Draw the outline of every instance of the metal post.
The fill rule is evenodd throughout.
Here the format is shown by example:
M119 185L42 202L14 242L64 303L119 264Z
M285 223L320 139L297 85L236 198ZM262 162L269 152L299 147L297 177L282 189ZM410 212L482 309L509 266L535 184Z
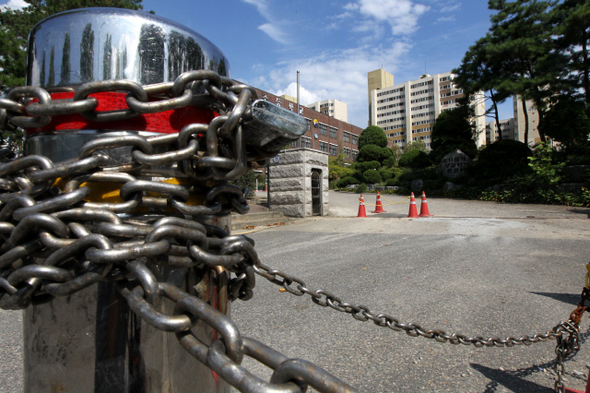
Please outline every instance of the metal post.
M180 347L174 335L153 328L131 311L113 282L101 282L67 297L58 297L47 303L30 306L24 313L25 392L228 392L230 387L208 368L200 363ZM85 82L127 78L142 85L173 81L182 73L199 65L204 68L213 67L216 72L229 76L229 64L217 47L197 33L173 22L146 13L119 9L97 8L70 11L53 16L37 24L30 34L27 84L66 92ZM46 129L27 135L26 155L38 154L46 156L56 163L77 157L80 147L91 140L114 135L149 135L160 131L147 129L138 121L135 127L112 129ZM194 269L151 267L157 279L197 293L220 310L229 313L229 303L220 295L227 286L219 273L198 271ZM216 332L203 324L192 329L200 339L209 345L216 337ZM123 164L130 158L130 148L106 153L114 166ZM203 222L229 230L230 225L229 215L203 217ZM156 306L167 315L173 315L174 303L163 299ZM176 178L175 168L170 168L170 178ZM50 68L54 79L48 78Z

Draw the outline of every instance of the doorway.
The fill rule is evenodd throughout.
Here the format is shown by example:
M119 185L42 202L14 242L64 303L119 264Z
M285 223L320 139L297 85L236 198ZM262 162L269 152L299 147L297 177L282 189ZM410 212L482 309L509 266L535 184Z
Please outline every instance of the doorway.
M317 169L312 169L311 183L312 199L312 215L322 215L322 181L321 170Z

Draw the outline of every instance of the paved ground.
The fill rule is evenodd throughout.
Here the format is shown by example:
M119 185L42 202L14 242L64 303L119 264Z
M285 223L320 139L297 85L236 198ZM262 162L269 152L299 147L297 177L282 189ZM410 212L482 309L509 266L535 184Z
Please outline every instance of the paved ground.
M573 311L582 287L590 246L590 209L532 205L509 205L485 202L427 199L432 218L407 219L408 204L385 206L387 213L358 219L358 194L332 193L330 216L307 218L288 225L251 232L262 262L303 279L309 288L328 290L348 302L366 305L371 311L388 313L401 321L473 336L519 336L546 332ZM478 348L439 343L357 321L348 315L317 306L307 296L295 297L258 277L254 300L233 303L232 317L244 335L258 339L290 357L302 357L320 365L363 392L550 392L554 381L549 367L554 358L555 341L512 348ZM0 392L21 392L20 313L0 311ZM568 387L583 389L590 365L590 347L585 343L577 356L566 364ZM244 365L261 377L269 378L269 370L247 359ZM584 318L584 341L588 336L589 318ZM375 204L374 194L368 194L364 201ZM404 197L386 195L386 200L397 201Z

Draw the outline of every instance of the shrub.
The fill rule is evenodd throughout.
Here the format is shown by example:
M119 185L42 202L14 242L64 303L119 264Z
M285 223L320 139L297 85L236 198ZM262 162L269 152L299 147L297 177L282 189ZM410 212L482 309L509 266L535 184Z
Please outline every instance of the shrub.
M365 183L361 183L355 190L355 192L360 193L364 193L366 192L368 188L366 184Z
M528 157L532 155L531 151L525 143L512 140L501 140L488 146L480 152L477 160L469 171L470 175L485 186L495 184L505 179L515 176L523 175L530 172Z
M337 182L336 185L337 188L344 188L349 185L352 184L359 184L360 182L354 177L345 177Z
M380 174L377 170L371 169L369 169L363 173L363 176L366 182L370 184L375 184L380 183L382 182L382 178Z
M394 174L391 169L387 168L380 168L378 171L383 181L386 181L394 177Z
M403 154L398 163L402 167L406 167L418 169L427 167L431 164L428 158L428 154L418 149L413 149Z
M386 167L391 168L395 166L396 162L396 158L393 156L392 156L383 161L383 167Z

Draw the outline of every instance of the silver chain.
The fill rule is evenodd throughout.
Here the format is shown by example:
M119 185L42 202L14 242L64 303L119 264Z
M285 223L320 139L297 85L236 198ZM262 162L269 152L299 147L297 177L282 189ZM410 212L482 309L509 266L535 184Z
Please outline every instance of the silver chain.
M213 272L226 282L226 299L250 300L255 283L254 267L260 263L252 240L245 236L232 236L220 228L199 222L201 217L228 215L232 210L244 214L249 210L244 190L230 184L247 170L248 161L266 159L277 153L249 143L242 129L248 127L254 90L209 71L193 71L181 75L175 82L145 87L128 81L91 82L76 89L72 100L52 100L49 92L41 88L23 87L14 89L0 103L1 128L45 127L54 116L80 114L91 121L120 121L143 114L182 108L191 105L212 110L220 114L208 124L188 124L179 133L150 137L136 135L105 137L85 143L76 159L56 164L46 157L31 154L0 165L0 234L3 238L0 248L0 309L19 309L48 301L57 296L67 296L101 281L114 281L130 308L147 323L161 330L174 333L182 347L232 385L243 391L303 392L309 385L322 392L354 392L352 388L316 365L300 359L290 359L262 343L240 335L233 320L200 298L166 282L158 282L153 267L166 266ZM108 112L96 112L97 102L90 94L107 91L128 92L126 100L129 108ZM274 370L269 383L260 379L241 366L244 355L253 358ZM203 321L219 333L220 338L207 346L190 332L197 321ZM174 315L163 315L155 306L162 297L176 303ZM106 188L116 190L118 200L108 202L92 196ZM114 164L110 153L115 150L125 152ZM181 178L176 182L158 181L171 176Z
M254 241L246 236L231 236L220 228L200 223L198 217L247 212L246 191L227 183L243 175L250 161L263 161L277 153L263 149L244 134L251 119L251 102L256 96L255 90L209 71L193 71L183 74L174 82L145 86L122 80L91 82L77 88L72 99L52 100L50 92L38 87L19 87L0 100L0 130L46 127L54 116L79 114L91 121L121 121L141 115L193 106L214 110L220 115L208 124L189 124L177 133L151 137L135 135L100 138L84 144L77 159L57 164L42 156L28 156L0 165L0 235L5 239L0 248L0 309L19 309L71 294L102 280L115 281L132 310L148 323L162 330L175 333L181 345L192 355L240 390L300 392L309 385L321 392L353 392L352 388L312 363L299 359L290 359L259 342L240 335L232 320L199 298L165 282L158 282L150 267L159 265L214 270L227 280L228 298L246 300L252 297L256 273L296 296L309 295L314 303L348 314L360 321L373 321L376 325L443 342L481 347L527 345L557 338L556 391L563 391L563 361L578 350L578 328L570 321L561 323L546 333L516 338L474 337L423 328L416 323L404 323L387 314L371 312L366 306L345 302L328 291L309 289L301 279L261 264L254 247ZM127 108L109 112L95 112L99 102L90 94L110 91L127 92ZM194 320L206 320L223 337L209 345L203 343L190 332ZM240 365L245 354L275 370L269 382L261 381ZM104 184L117 186L120 202L89 201L91 195ZM175 301L178 315L162 315L154 307L159 297ZM157 177L169 177L171 169L188 180L185 185L154 181ZM108 154L113 149L124 149L126 160L113 163ZM198 205L189 201L198 198Z

